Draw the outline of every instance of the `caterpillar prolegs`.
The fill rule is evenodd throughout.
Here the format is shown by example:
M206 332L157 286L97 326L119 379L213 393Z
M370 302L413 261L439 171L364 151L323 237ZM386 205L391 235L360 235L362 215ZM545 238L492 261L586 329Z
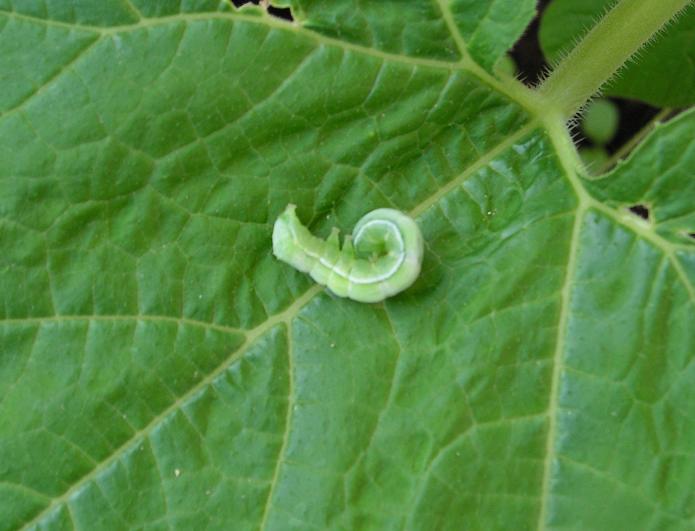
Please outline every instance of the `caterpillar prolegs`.
M279 259L308 274L318 283L326 286L336 295L362 302L379 302L404 290L411 286L420 273L423 254L423 239L419 227L411 217L397 210L385 208L378 209L368 213L357 222L352 236L346 236L341 249L339 237L339 231L336 227L325 241L313 235L297 218L295 205L290 204L275 222L273 232L273 253Z

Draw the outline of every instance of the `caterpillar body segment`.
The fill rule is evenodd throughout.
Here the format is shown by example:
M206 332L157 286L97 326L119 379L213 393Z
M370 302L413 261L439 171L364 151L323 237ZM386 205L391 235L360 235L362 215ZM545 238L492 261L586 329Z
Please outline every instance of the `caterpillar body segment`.
M341 249L338 229L334 229L325 241L314 236L297 218L295 205L290 204L275 222L273 233L273 253L279 259L308 274L318 283L326 286L338 296L347 297L360 302L379 302L410 287L420 273L424 246L421 231L413 219L398 210L385 208L374 210L358 220L352 237L347 235Z

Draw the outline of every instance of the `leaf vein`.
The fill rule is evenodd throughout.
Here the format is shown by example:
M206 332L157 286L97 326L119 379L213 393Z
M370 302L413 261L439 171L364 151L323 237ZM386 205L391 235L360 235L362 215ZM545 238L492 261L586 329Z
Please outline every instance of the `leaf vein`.
M461 33L458 28L453 18L453 15L450 9L444 2L444 0L434 0L439 7L444 21L450 34L454 40L461 56L469 60L469 57L466 44Z
M266 529L274 495L285 459L290 432L295 401L294 381L292 357L292 327L291 323L286 323L287 333L287 350L288 372L288 391L287 408L285 420L285 428L281 445L278 454L276 464L270 484L267 497L265 502L259 530Z
M102 321L106 322L113 321L117 322L122 321L163 322L207 328L227 333L245 334L248 330L182 317L140 314L138 315L61 315L0 319L0 325L27 325L49 323L61 323L75 321Z
M563 370L564 346L568 323L571 293L573 281L576 271L577 259L581 226L584 216L584 209L580 206L575 215L568 252L568 264L565 277L561 291L561 305L558 319L557 334L553 356L553 366L550 387L547 414L548 423L546 439L545 459L540 494L540 504L538 522L537 526L539 530L544 528L549 515L550 496L553 468L554 443L556 435L556 421L558 406L561 374ZM570 172L570 168L565 168L565 172Z
M90 481L148 435L157 426L197 395L200 390L213 383L215 379L241 358L256 341L276 325L290 320L323 288L317 285L310 288L299 297L295 302L282 312L268 319L249 331L244 343L224 360L203 379L192 387L155 417L145 426L122 443L114 452L109 455L90 471L77 480L60 495L52 499L51 503L24 525L21 529L27 529L38 523L45 517L62 504L67 502L71 497Z
M65 73L80 60L86 56L97 44L101 42L101 39L96 38L86 46L78 51L75 56L68 60L66 64L62 66L31 92L29 93L13 107L7 109L0 114L0 120L5 118L21 110L35 97L52 84L61 78L64 73Z

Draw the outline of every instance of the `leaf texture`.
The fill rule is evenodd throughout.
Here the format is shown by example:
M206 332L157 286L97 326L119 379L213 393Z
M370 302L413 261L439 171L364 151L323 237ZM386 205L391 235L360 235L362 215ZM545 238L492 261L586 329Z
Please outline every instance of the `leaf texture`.
M404 2L397 0L382 0L378 2L355 2L351 0L339 0L328 3L320 0L274 0L272 4L290 7L294 15L303 26L323 34L386 52L418 57L448 60L464 60L468 57L489 71L518 38L535 15L535 0L411 0Z
M1 1L0 6L0 66L16 72L0 100L0 529L458 529L615 528L692 529L695 444L693 396L695 240L676 239L668 208L684 211L692 173L690 158L656 157L663 150L692 152L691 113L657 131L628 163L601 181L584 181L564 126L545 122L519 86L502 84L462 57L470 52L449 22L463 15L464 3L409 3L403 11L423 9L421 36L433 29L431 51L415 54L414 40L344 38L337 19L324 31L300 20L320 3L293 6L301 25L283 23L252 9L237 11L215 2L123 1L34 3ZM424 272L412 288L387 302L369 306L334 297L270 255L272 221L291 201L314 231L325 236L333 224L348 232L365 212L384 205L415 215L426 239ZM622 208L634 197L660 203L654 226L637 225ZM634 193L620 172L637 172L646 192ZM692 207L681 223L691 230Z

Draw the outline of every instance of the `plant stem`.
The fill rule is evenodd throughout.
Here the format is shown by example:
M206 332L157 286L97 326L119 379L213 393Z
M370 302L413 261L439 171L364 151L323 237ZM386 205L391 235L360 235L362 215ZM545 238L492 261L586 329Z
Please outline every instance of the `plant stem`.
M592 28L572 51L560 62L538 90L553 103L555 107L567 117L571 116L643 46L656 33L682 10L691 4L692 0L618 0L614 7Z

